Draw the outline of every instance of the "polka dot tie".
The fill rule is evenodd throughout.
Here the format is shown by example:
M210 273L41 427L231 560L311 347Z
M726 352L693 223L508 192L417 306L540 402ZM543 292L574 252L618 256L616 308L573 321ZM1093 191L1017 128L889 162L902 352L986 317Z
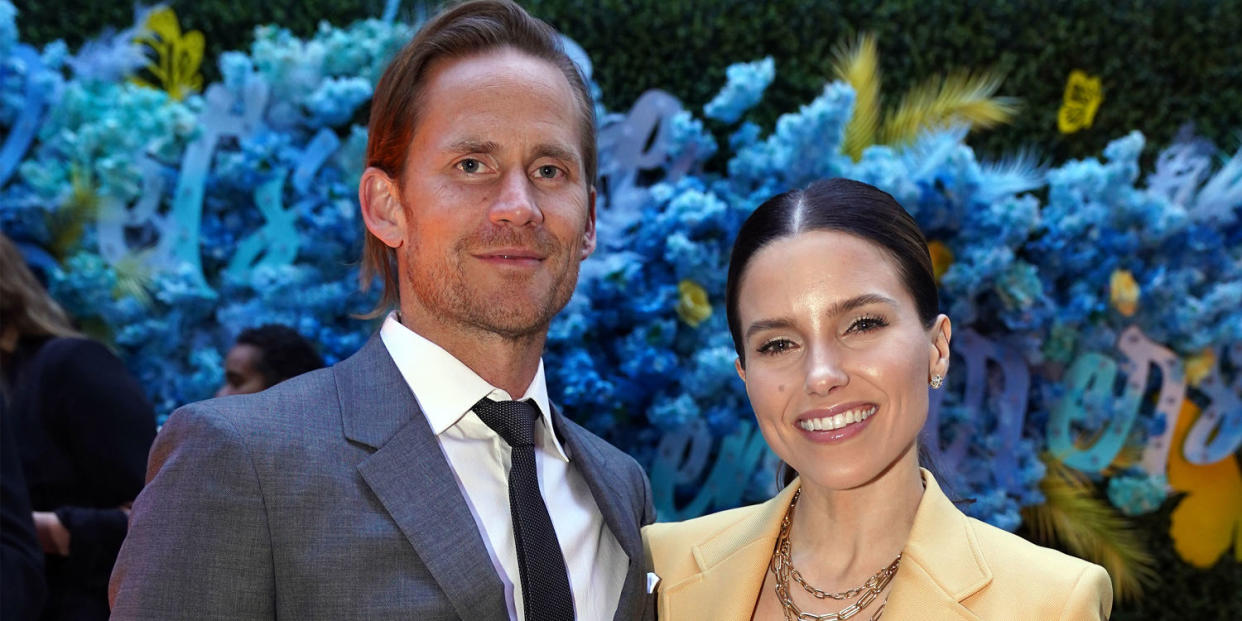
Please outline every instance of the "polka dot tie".
M509 498L518 558L526 621L572 621L574 617L573 601L565 564L553 525L538 486L534 447L534 424L539 415L538 407L531 401L495 401L483 399L472 407L479 418L506 441L512 447L512 464L509 475Z

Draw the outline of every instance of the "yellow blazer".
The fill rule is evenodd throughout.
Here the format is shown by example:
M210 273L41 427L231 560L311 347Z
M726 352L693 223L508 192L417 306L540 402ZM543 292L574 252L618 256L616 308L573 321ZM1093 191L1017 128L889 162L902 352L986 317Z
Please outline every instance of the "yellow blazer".
M1106 571L1098 566L1031 542L962 514L940 489L934 478L924 469L925 488L883 616L884 620L903 621L1020 620L1043 621L1077 621L1107 619L1112 609L1112 586ZM678 523L656 523L642 529L648 567L660 577L656 605L661 621L702 620L721 621L750 619L764 581L781 522L799 481L794 482L773 499L761 504L726 511Z

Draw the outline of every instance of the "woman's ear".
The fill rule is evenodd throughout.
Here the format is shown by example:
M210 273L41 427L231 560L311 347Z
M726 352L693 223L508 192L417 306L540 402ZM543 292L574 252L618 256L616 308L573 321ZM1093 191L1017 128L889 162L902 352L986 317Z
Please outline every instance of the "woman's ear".
M746 377L745 368L740 357L735 358L735 368L737 373L739 377L745 385Z
M406 214L401 202L398 184L381 169L369 166L364 172L359 182L359 201L365 225L369 232L390 248L397 248L403 243L406 226Z
M931 374L946 377L949 369L950 355L950 344L952 332L951 320L945 315L941 313L936 319L929 333L930 338L929 349L929 365Z

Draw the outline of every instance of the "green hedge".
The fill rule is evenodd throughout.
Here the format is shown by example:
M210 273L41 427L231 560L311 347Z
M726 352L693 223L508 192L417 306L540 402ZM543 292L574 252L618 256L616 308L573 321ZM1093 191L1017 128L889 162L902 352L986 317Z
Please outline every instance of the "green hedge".
M647 88L663 88L697 109L723 84L726 65L772 54L777 60L777 78L766 99L750 117L766 125L814 97L831 74L831 50L841 39L863 30L878 34L886 95L893 100L911 84L956 68L996 68L1008 76L1001 93L1021 97L1026 108L1013 125L977 135L972 144L985 154L995 155L1028 147L1051 161L1097 155L1109 140L1136 128L1144 132L1153 146L1166 145L1183 123L1194 122L1198 132L1227 150L1238 147L1242 116L1242 0L1184 0L1105 2L1035 0L979 2L908 0L769 0L765 2L668 0L528 0L525 5L581 43L592 57L608 108L625 109ZM222 51L247 47L254 24L280 23L301 36L311 35L320 19L339 24L383 12L383 0L315 0L275 2L172 1L184 29L199 29L206 35L209 60ZM63 3L30 3L17 18L22 39L39 43L62 37L74 47L106 26L126 26L133 16L127 0L68 7ZM1069 71L1079 68L1102 79L1105 94L1093 127L1065 136L1056 130L1056 117ZM213 60L203 66L208 83L218 75ZM401 10L408 17L416 6L407 0Z

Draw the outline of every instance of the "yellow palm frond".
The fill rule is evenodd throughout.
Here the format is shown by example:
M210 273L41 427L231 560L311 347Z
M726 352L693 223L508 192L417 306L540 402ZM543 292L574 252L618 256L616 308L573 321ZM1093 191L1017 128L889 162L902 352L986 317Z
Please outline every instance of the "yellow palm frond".
M842 151L856 161L860 160L863 149L875 143L881 116L881 74L879 70L878 50L875 36L865 32L852 44L844 44L835 49L833 68L837 78L849 84L855 92L855 103L852 116L846 128Z
M145 307L149 307L152 303L150 292L153 276L147 262L148 251L141 251L124 257L114 265L116 280L112 293L115 298L119 299L127 296L132 297Z
M62 261L67 257L70 250L78 245L88 223L94 220L99 208L100 198L94 186L89 166L72 165L70 169L71 190L68 196L58 209L48 212L46 222L50 235L49 250L53 256Z
M1099 498L1085 475L1053 459L1045 458L1047 472L1040 485L1046 499L1045 504L1023 507L1022 512L1024 521L1030 524L1033 535L1038 542L1048 544L1060 541L1072 553L1104 567L1112 578L1116 599L1126 601L1139 599L1145 586L1156 580L1155 561L1131 528L1129 522L1107 503Z
M985 128L1010 121L1018 110L1018 101L1012 98L993 96L1001 84L1002 76L992 72L975 73L959 72L942 79L932 79L912 88L887 118L880 136L881 143L898 145L911 143L923 130L945 127L957 123L967 123L975 127Z

